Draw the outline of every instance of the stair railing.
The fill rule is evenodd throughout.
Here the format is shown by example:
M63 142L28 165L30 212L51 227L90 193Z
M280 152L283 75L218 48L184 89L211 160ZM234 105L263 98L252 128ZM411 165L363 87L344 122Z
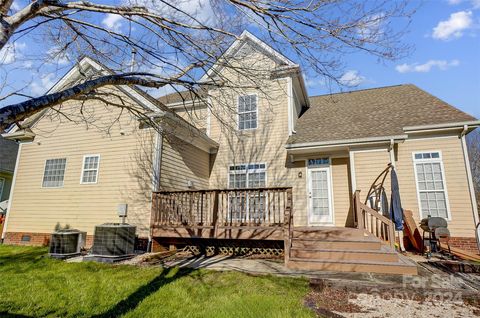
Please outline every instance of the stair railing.
M355 214L357 228L363 230L366 234L374 236L384 241L394 248L395 240L394 225L392 221L386 217L369 207L365 204L361 202L360 197L360 190L356 190L354 194L354 216Z

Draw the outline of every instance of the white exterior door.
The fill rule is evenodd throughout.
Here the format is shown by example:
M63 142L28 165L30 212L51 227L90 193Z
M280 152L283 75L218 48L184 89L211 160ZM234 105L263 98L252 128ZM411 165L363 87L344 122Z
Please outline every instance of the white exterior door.
M325 167L321 168L308 168L308 212L309 224L332 224L333 222L331 186L330 171L330 167Z

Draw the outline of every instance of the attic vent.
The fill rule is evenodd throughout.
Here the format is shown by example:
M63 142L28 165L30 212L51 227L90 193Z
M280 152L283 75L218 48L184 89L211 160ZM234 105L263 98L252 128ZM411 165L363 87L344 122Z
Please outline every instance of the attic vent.
M134 250L136 227L128 224L110 223L95 226L94 242L93 243L92 254L97 256L112 257L126 256L134 254Z

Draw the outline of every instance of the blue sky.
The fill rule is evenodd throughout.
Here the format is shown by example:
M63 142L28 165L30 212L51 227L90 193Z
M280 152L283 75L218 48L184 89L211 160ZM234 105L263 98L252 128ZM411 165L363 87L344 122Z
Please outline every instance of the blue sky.
M349 57L346 61L346 79L359 84L353 89L360 89L409 83L414 84L432 94L458 108L480 119L480 0L431 0L423 3L414 17L404 42L414 45L414 50L408 57L398 61L378 63L376 58L362 54L357 54ZM308 85L310 95L321 94L327 92L326 88L319 85L312 85Z
M353 54L345 57L345 73L342 79L346 82L353 84L351 90L409 83L414 84L445 101L480 119L480 0L431 0L419 2L420 6L404 39L405 43L415 46L413 52L404 59L392 62L379 61L374 57L364 54ZM49 65L42 67L40 73L34 68L24 67L29 63L29 54L47 50L40 41L33 41L29 36L16 41L13 47L17 58L14 62L2 65L12 54L0 53L0 77L5 76L12 87L27 87L27 92L36 95L43 93L71 66L69 62L58 57ZM331 92L322 83L322 79L308 78L307 85L310 96ZM121 20L112 16L103 21L103 25L108 25L113 29L121 27ZM22 4L25 0L14 0ZM9 99L10 103L19 99Z

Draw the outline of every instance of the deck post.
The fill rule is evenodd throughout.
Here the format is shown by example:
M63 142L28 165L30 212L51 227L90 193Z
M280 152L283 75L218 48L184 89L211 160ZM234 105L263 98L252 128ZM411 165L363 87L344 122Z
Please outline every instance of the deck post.
M213 233L213 237L216 238L218 234L218 221L219 201L219 192L220 191L216 190L214 192L214 200L212 210L213 210L212 213Z
M290 188L286 190L286 198L284 216L284 257L285 265L288 264L290 253L291 238L293 230L293 204L292 189Z

